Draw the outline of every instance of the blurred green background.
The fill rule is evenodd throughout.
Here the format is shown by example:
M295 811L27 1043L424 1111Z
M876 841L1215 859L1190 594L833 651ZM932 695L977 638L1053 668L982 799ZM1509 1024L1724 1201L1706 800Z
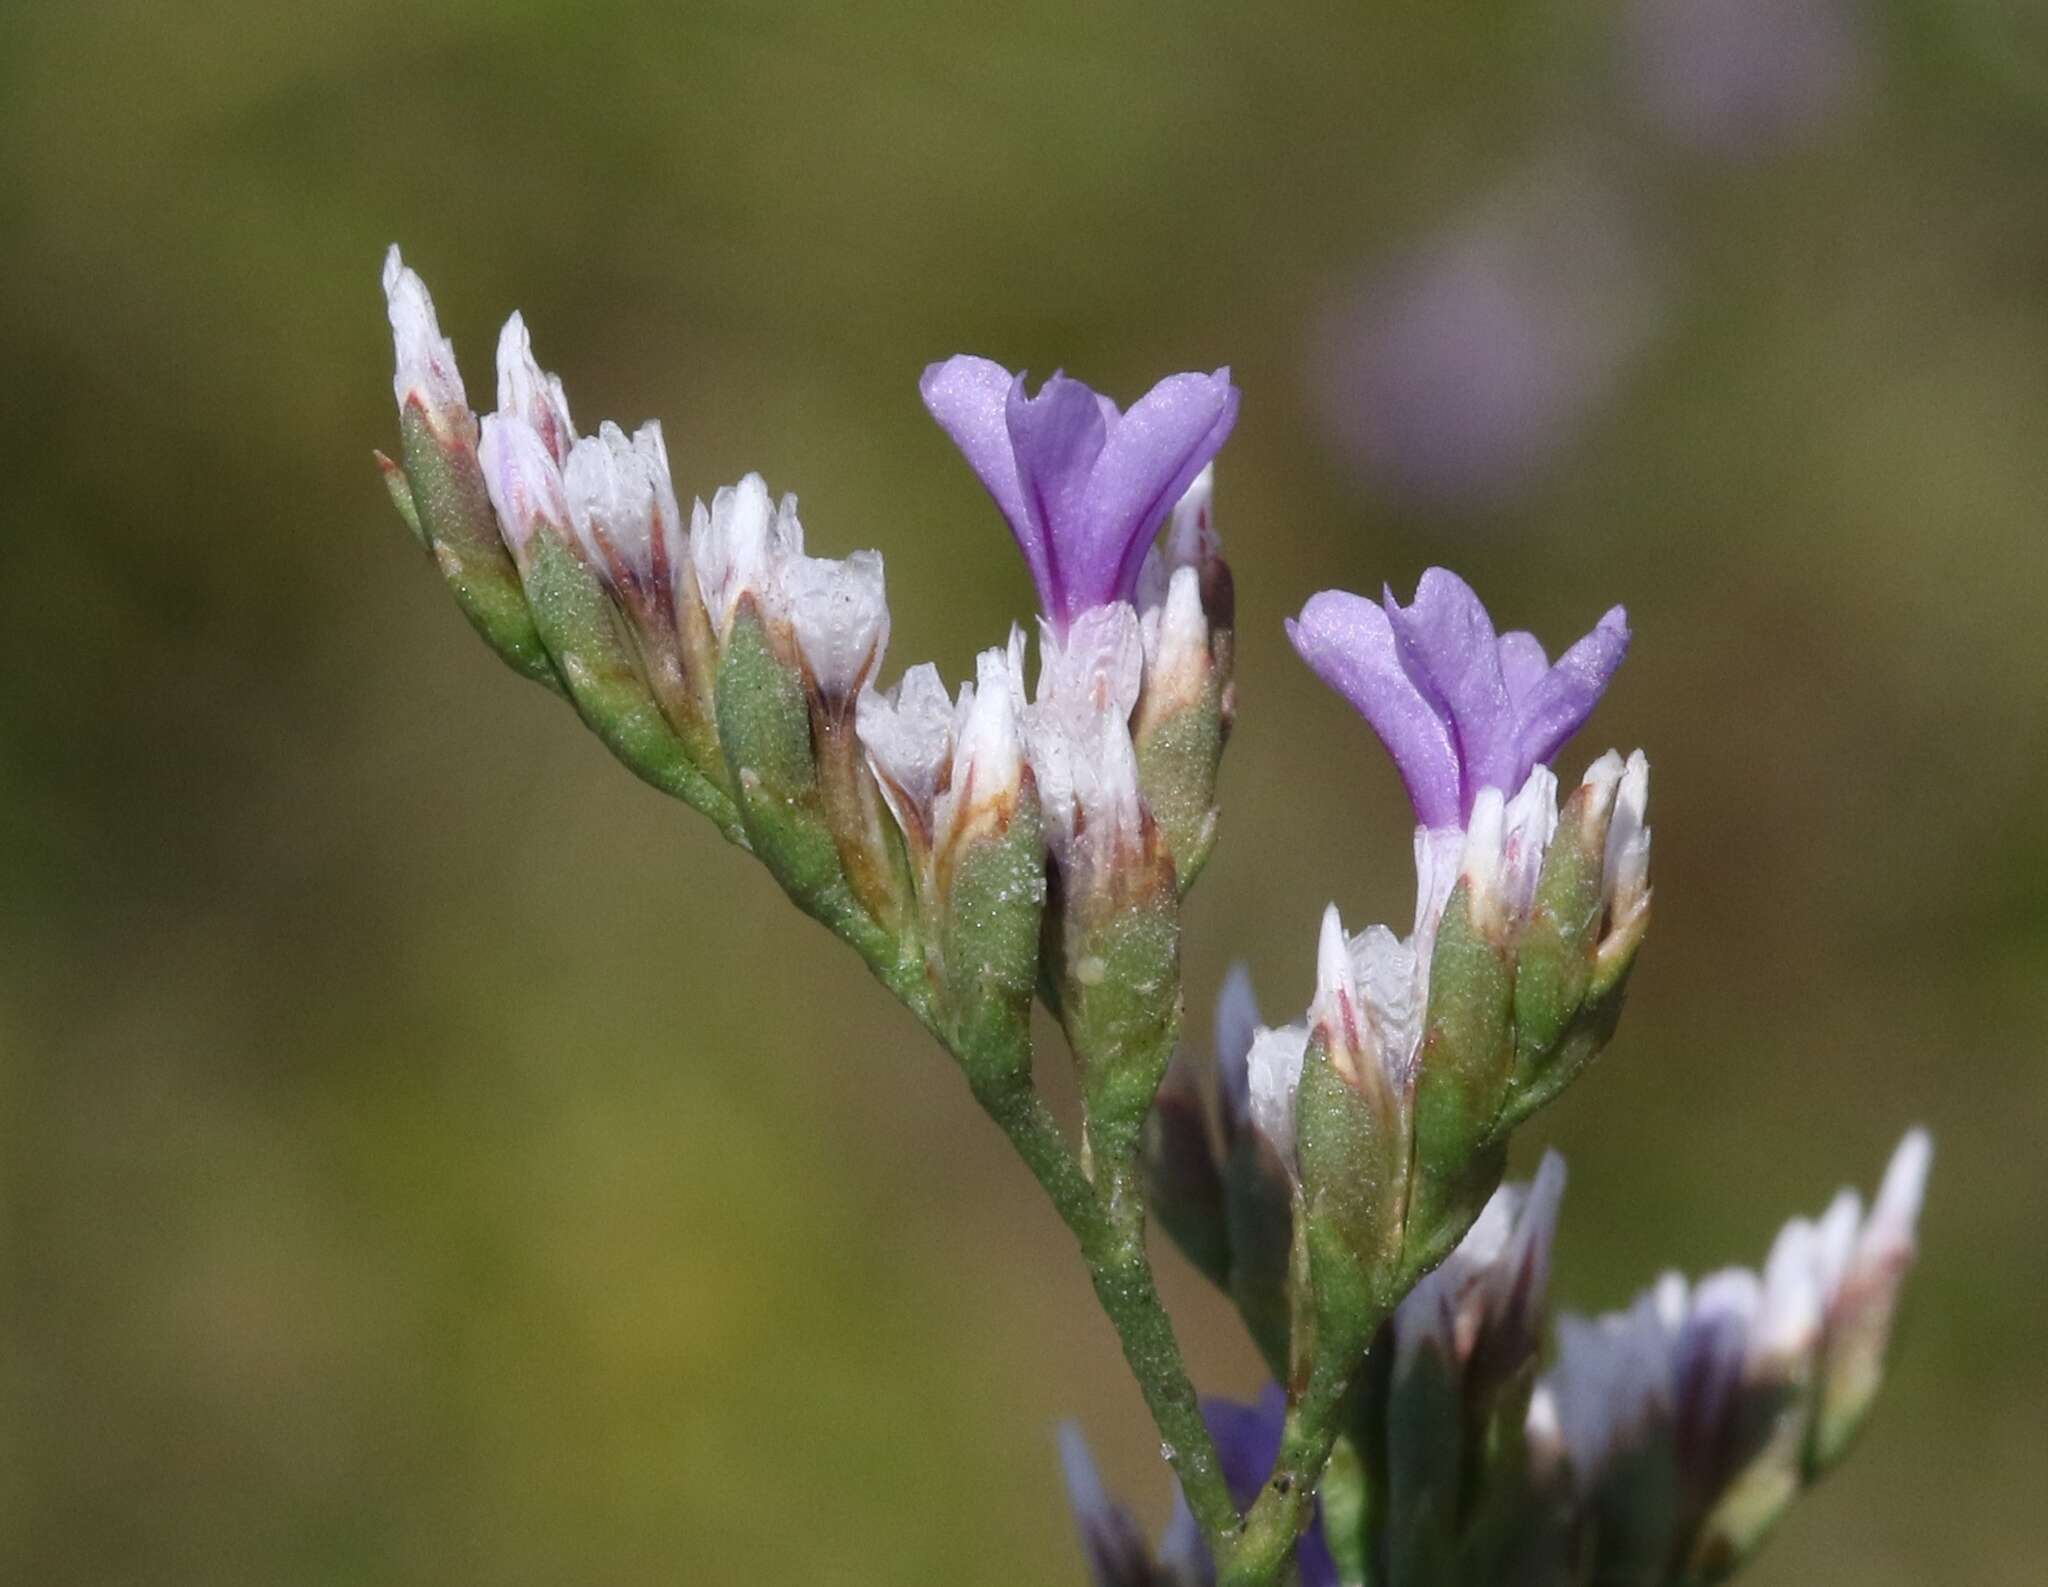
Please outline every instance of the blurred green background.
M854 964L689 812L665 804L477 644L392 514L367 454L395 437L378 263L394 237L427 278L482 401L497 322L520 306L581 419L663 417L686 498L754 468L801 494L814 548L885 550L899 665L930 656L955 677L1030 601L999 520L916 400L920 367L956 349L1080 375L1129 401L1162 372L1231 362L1246 398L1218 495L1241 595L1240 732L1225 770L1226 839L1192 907L1188 992L1197 1025L1230 958L1249 959L1273 1013L1305 999L1318 911L1402 919L1410 888L1405 805L1369 735L1290 655L1278 624L1316 587L1401 588L1442 560L1555 646L1626 600L1637 649L1565 770L1612 742L1656 761L1658 916L1620 1044L1520 1145L1570 1155L1559 1289L1580 1306L1616 1305L1660 1267L1758 1261L1779 1220L1875 1176L1903 1125L1924 1118L1940 1143L1914 1308L1888 1399L1857 1459L1793 1516L1750 1579L1763 1584L2038 1583L2045 1548L2048 1068L2048 20L2026 0L1439 0L1439 4L852 6L18 0L0 46L0 355L9 385L0 633L1 1578L42 1583L1077 1582L1051 1423L1079 1412L1117 1483L1161 1516L1166 1490L1141 1408L1058 1227L945 1063ZM1169 1256L1167 1282L1205 1386L1248 1392L1256 1371L1223 1306Z

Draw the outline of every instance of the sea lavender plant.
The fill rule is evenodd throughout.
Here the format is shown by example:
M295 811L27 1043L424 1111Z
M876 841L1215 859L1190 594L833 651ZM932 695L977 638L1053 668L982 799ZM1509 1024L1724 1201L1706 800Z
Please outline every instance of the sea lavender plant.
M1214 464L1239 407L1228 371L1169 376L1127 410L1061 374L1038 389L986 359L955 357L925 371L922 396L1007 518L1040 598L1037 681L1027 690L1027 635L1015 626L952 694L929 663L880 684L890 625L880 553L811 557L795 505L753 474L682 513L659 425L578 436L560 381L537 365L519 315L499 340L497 411L477 417L425 287L392 249L383 277L396 351L402 462L378 456L394 502L475 628L515 671L562 695L629 770L705 814L804 910L844 939L942 1045L1070 1229L1161 1437L1176 1486L1174 1516L1157 1549L1102 1485L1078 1428L1059 1438L1089 1571L1102 1587L1694 1583L1719 1579L1747 1558L1799 1489L1840 1458L1877 1390L1930 1159L1925 1135L1908 1135L1868 1216L1848 1191L1817 1221L1788 1224L1759 1275L1732 1269L1691 1285L1672 1274L1615 1317L1560 1318L1546 1371L1547 1285L1565 1170L1553 1153L1528 1186L1501 1183L1511 1133L1579 1076L1610 1039L1650 912L1647 760L1603 753L1562 800L1550 762L1591 714L1630 642L1619 606L1554 661L1529 633L1502 633L1464 580L1431 568L1409 604L1326 590L1287 629L1303 659L1362 714L1393 757L1415 808L1416 910L1407 934L1321 917L1312 1000L1298 1019L1267 1026L1241 969L1216 1004L1214 1117L1181 1039L1181 903L1216 842L1217 774L1233 714L1233 586L1213 520ZM1144 1236L1152 1216L1235 1305L1275 1382L1250 1406L1197 1397L1157 1291ZM1082 1094L1078 1140L1062 1131L1033 1079L1032 1008L1041 1002L1065 1034Z

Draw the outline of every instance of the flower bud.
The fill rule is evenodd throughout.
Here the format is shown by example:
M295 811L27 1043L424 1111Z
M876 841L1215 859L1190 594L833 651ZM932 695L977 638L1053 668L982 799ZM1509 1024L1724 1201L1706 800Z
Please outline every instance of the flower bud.
M1143 683L1144 657L1138 614L1122 602L1085 611L1062 637L1047 626L1041 634L1041 669L1036 701L1024 714L1025 739L1045 810L1049 839L1070 907L1108 913L1156 890L1171 861L1162 853L1142 797L1129 722Z
M1211 519L1212 467L1205 467L1176 505L1163 543L1148 554L1140 577L1138 603L1145 660L1144 681L1132 726L1145 800L1159 824L1183 891L1191 885L1213 847L1216 823L1216 780L1233 710L1230 578Z
M1515 1067L1500 1120L1503 1131L1528 1117L1560 1093L1602 1051L1617 1021L1626 980L1649 919L1648 763L1639 750L1624 761L1612 751L1595 762L1559 814L1516 946L1514 982Z
M577 439L560 377L541 369L532 353L530 337L522 315L516 311L503 326L497 350L497 403L499 412L520 419L534 431L557 466L566 467Z
M855 947L883 979L910 992L896 931L879 896L888 886L873 875L862 878L875 894L873 909L847 873L835 811L826 794L813 729L810 696L789 615L786 574L803 552L803 534L793 495L773 506L761 476L751 474L693 509L689 559L704 612L703 649L716 660L713 700L717 737L749 843L794 902ZM852 753L850 737L838 748L842 772ZM857 823L845 828L849 843L862 840Z
M401 414L416 407L439 435L460 433L474 437L475 427L451 341L441 335L432 300L421 278L404 264L396 244L387 251L382 280L394 342L395 363L394 394Z
M715 663L691 566L691 549L675 494L660 424L650 420L628 439L620 427L607 420L596 435L572 442L563 473L571 525L585 558L627 620L647 684L695 766L731 801L734 791L717 740L713 694Z
M593 559L574 505L561 473L541 436L522 419L498 412L483 419L480 453L493 505L514 556L537 631L578 712L619 759L644 780L713 817L730 838L740 836L736 815L726 794L708 779L658 702L632 628Z
M541 639L493 513L478 454L478 424L468 405L451 343L441 335L430 296L418 275L405 266L395 244L387 255L382 276L395 352L394 390L399 408L404 468L412 510L407 521L428 546L467 620L501 657L520 674L559 690L562 686ZM407 504L393 492L403 515Z
M1215 1018L1218 1105L1223 1143L1224 1201L1231 1263L1227 1290L1270 1369L1279 1377L1287 1370L1291 1316L1289 1289L1293 1256L1293 1102L1308 1039L1305 1026L1273 1032L1263 1030L1249 974L1241 963L1230 970L1218 999ZM1260 1112L1285 1114L1269 1121L1287 1140L1284 1153L1257 1119Z
M1595 1321L1560 1318L1558 1361L1537 1392L1554 1407L1562 1456L1571 1466L1593 1524L1592 1580L1719 1581L1750 1557L1802 1486L1831 1464L1873 1396L1924 1185L1930 1149L1924 1132L1915 1130L1895 1153L1876 1209L1866 1222L1854 1192L1844 1192L1818 1222L1791 1219L1774 1243L1761 1275L1730 1268L1694 1284L1668 1273L1626 1313Z
M1845 1263L1824 1274L1830 1281L1826 1302L1820 1400L1810 1460L1816 1469L1824 1469L1841 1459L1868 1414L1880 1384L1903 1282L1917 1254L1916 1231L1932 1159L1932 1140L1924 1129L1914 1129L1905 1136L1891 1159L1868 1218L1862 1225Z
M782 602L789 615L808 701L825 815L853 890L871 916L893 930L900 928L912 908L911 879L903 846L886 819L881 796L862 750L854 720L855 700L880 662L889 624L881 556L873 551L861 551L839 561L793 554L782 565Z
M855 725L879 791L900 833L912 881L929 982L938 990L939 1017L977 1087L1028 1083L1030 1065L1029 1011L1038 971L1040 926L1046 893L1044 835L1035 785L1025 761L1020 729L1023 636L1014 630L1009 645L980 655L975 684L962 686L957 702L949 704L938 674L929 664L913 667L887 696L867 687L859 698Z
M1131 1153L1172 1049L1178 1021L1178 899L1172 860L1141 794L1129 723L1144 677L1140 620L1127 602L1082 611L1062 637L1049 624L1042 627L1040 680L1036 699L1024 714L1024 736L1042 807L1058 883L1041 980L1077 1056L1092 1148L1124 1158Z

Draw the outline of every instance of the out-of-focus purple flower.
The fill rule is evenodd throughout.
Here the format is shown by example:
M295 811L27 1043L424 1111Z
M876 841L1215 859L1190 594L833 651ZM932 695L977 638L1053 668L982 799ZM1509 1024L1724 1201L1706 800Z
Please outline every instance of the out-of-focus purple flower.
M1852 103L1870 67L1867 20L1857 0L1633 0L1624 32L1627 77L1644 113L1673 141L1697 152L1728 156L1753 154L1820 132Z
M1254 1404L1245 1405L1218 1397L1203 1400L1203 1416L1217 1447L1218 1458L1233 1499L1241 1511L1249 1509L1265 1483L1280 1449L1286 1406L1285 1395L1278 1384L1269 1384ZM1322 1531L1320 1504L1314 1520L1302 1537L1296 1553L1300 1587L1337 1587L1340 1578Z
M1107 1491L1081 1430L1069 1421L1058 1428L1059 1451L1070 1505L1076 1520L1094 1587L1214 1587L1214 1564L1185 1497L1176 1492L1174 1511L1160 1539L1156 1562L1133 1515Z
M1338 295L1316 326L1310 392L1329 438L1379 490L1426 506L1464 508L1506 500L1540 475L1600 411L1653 338L1662 313L1654 268L1618 188L1600 175L1554 159L1533 167L1504 192L1482 201L1363 284Z
M1538 1383L1529 1411L1529 1436L1566 1461L1583 1495L1596 1506L1614 1499L1643 1460L1663 1466L1679 1485L1678 1536L1659 1552L1683 1559L1696 1546L1725 1567L1753 1547L1797 1488L1837 1461L1876 1393L1900 1288L1914 1258L1916 1225L1932 1155L1928 1135L1915 1128L1895 1151L1875 1205L1866 1218L1856 1193L1845 1190L1821 1220L1793 1219L1781 1232L1761 1273L1732 1267L1693 1283L1667 1272L1626 1311L1597 1318L1559 1317L1557 1363Z
M1228 438L1240 398L1225 368L1208 375L1186 372L1165 378L1126 413L1082 383L1055 372L1035 397L1026 394L1025 378L983 358L960 355L928 367L919 385L927 408L961 450L1005 516L1030 568L1046 620L1061 636L1080 613L1134 596L1146 551L1164 519Z
M1492 788L1512 797L1537 765L1547 762L1590 714L1628 648L1626 613L1618 605L1552 665L1539 641L1525 631L1497 635L1486 609L1467 583L1444 568L1424 573L1412 603L1403 608L1388 591L1379 605L1350 592L1326 591L1313 596L1287 631L1302 658L1366 718L1397 764L1420 824L1432 830L1465 826L1481 789Z

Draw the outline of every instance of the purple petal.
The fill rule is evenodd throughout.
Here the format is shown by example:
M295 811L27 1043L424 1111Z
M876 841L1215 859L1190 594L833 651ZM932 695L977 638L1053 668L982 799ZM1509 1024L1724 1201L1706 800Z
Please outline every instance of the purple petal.
M1059 1451L1069 1499L1096 1587L1145 1587L1151 1578L1149 1555L1142 1534L1128 1511L1107 1493L1081 1430L1070 1421L1058 1427Z
M1261 1020L1249 969L1241 961L1232 965L1220 991L1214 1018L1214 1046L1226 1148L1249 1119L1249 1083L1248 1054Z
M1540 641L1530 632L1514 631L1500 636L1497 647L1510 702L1519 717L1526 714L1525 707L1533 689L1549 669L1548 657Z
M1483 787L1493 786L1512 794L1520 784L1513 776L1516 746L1515 721L1492 621L1476 593L1457 575L1441 568L1429 568L1422 576L1411 604L1403 609L1387 593L1384 603L1401 663L1420 692L1448 719L1461 774L1461 815L1469 812L1471 798Z
M1518 711L1517 758L1524 772L1540 763L1547 763L1589 716L1627 652L1631 636L1624 609L1618 605L1604 615L1595 629L1567 650L1536 685Z
M1178 373L1159 382L1125 414L1113 428L1088 486L1089 516L1093 531L1102 541L1114 540L1115 582L1105 599L1128 598L1134 590L1145 552L1156 531L1199 472L1215 457L1234 427L1240 398L1225 367L1210 374ZM1100 544L1099 555L1110 556L1112 547Z
M1113 600L1116 546L1105 542L1090 511L1087 484L1109 437L1109 422L1098 396L1087 386L1055 372L1035 397L1027 396L1022 375L1013 382L1006 398L1006 423L1024 503L1042 551L1032 565L1042 607L1062 630L1078 612Z
M1456 826L1462 821L1460 765L1448 725L1400 663L1391 623L1378 604L1343 591L1326 591L1313 596L1287 628L1295 648L1324 682L1337 691L1366 719L1396 762L1419 822L1428 827Z
M927 367L920 380L920 391L929 412L959 448L1011 526L1034 576L1039 582L1044 552L1027 508L1006 418L1006 404L1016 377L989 359L959 355Z

